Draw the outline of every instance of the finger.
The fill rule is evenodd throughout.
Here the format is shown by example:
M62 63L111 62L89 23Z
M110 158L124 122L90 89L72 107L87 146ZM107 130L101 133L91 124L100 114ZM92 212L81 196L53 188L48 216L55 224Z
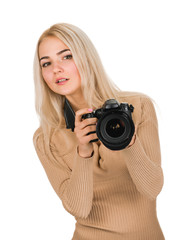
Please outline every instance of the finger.
M82 129L83 129L88 126L92 126L93 124L95 127L98 119L96 118L90 118L82 120L82 122L80 122L80 124L79 128Z
M79 138L84 137L92 133L96 133L96 125L91 125L89 126L85 127L87 128L81 129L78 131L76 133L77 138L81 139Z
M136 134L134 134L128 146L127 145L128 148L134 144L136 139Z
M91 132L96 132L96 125L89 125L91 126L87 126L83 131L83 135L86 135L90 133Z
M97 140L98 142L98 137L96 133L92 133L94 134L90 134L85 136L80 136L80 138L78 138L78 141L82 144L87 144L92 140Z
M84 138L88 141L86 142L90 142L92 140L98 139L98 137L96 133L94 133L92 134L88 135Z
M95 123L99 120L95 117L90 117L92 118L87 118L82 120L82 123L88 125L92 125L97 124Z
M85 109L81 109L77 111L76 110L75 117L75 124L79 123L80 122L81 122L82 115L87 113L91 113L93 110L92 109L84 108Z

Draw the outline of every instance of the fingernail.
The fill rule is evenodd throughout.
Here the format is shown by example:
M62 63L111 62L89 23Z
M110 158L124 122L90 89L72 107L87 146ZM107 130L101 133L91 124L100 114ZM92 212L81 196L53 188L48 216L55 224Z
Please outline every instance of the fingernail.
M94 111L92 109L88 109L88 111Z

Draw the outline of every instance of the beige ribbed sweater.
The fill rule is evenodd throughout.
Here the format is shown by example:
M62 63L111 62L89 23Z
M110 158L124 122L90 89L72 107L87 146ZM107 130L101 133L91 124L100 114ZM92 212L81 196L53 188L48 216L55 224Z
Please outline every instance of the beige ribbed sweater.
M38 128L34 134L33 140L36 151L51 184L62 202L65 209L76 218L76 227L72 240L161 240L165 239L159 224L156 211L156 198L163 186L163 174L161 166L161 158L158 131L157 119L154 107L150 99L146 95L124 92L119 93L119 102L127 102L134 106L133 120L137 129L135 142L131 147L118 151L113 151L106 148L103 144L93 143L94 149L93 157L87 158L80 157L77 151L77 139L74 132L69 129L63 128L56 128L52 136L50 144L50 151L45 148L42 128ZM53 158L59 162L59 166L53 163Z

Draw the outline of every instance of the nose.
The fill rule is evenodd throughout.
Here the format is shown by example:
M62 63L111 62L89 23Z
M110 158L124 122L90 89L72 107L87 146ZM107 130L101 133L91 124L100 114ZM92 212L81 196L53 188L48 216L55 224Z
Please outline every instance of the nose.
M62 65L58 62L54 62L53 65L53 71L54 73L63 72L64 71Z

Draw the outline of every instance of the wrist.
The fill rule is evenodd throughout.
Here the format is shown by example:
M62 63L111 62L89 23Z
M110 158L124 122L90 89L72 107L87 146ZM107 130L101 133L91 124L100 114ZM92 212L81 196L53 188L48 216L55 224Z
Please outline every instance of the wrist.
M78 147L80 146L77 146L77 153L78 153L80 157L87 158L89 158L93 156L94 152L94 150L90 151L80 151L82 150Z

